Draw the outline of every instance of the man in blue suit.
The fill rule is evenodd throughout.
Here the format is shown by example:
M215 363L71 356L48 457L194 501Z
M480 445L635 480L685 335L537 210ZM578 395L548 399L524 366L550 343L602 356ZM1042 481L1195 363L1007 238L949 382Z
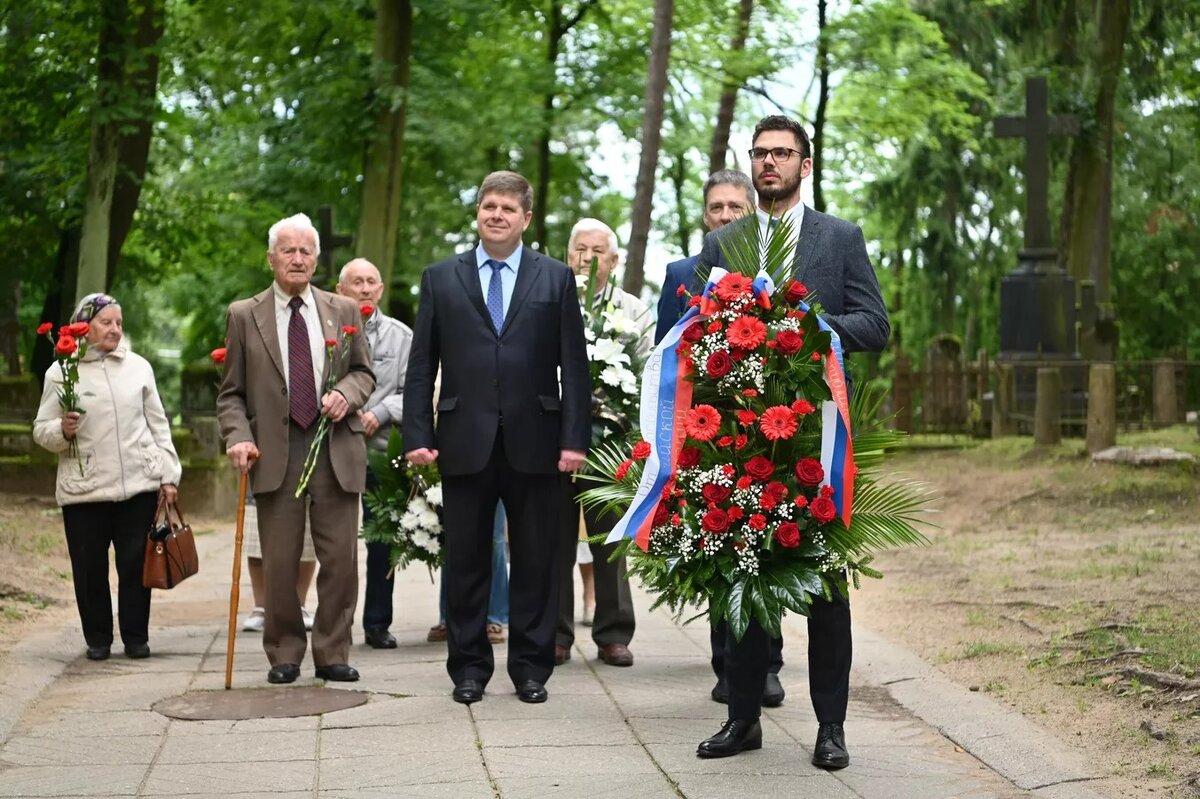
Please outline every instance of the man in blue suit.
M748 213L753 209L755 202L754 190L749 176L737 170L719 170L710 176L703 186L704 207L703 222L706 230L711 232ZM687 309L688 296L678 291L681 284L690 292L697 293L701 287L697 283L696 267L699 262L699 255L694 255L668 264L658 307L658 319L655 334L655 343L661 340Z

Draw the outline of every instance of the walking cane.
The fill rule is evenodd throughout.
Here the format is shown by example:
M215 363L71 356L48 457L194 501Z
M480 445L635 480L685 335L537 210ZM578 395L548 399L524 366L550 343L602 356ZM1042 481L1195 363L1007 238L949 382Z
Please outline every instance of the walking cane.
M231 689L231 684L236 632L236 617L240 596L241 556L243 545L245 510L248 481L248 471L239 474L239 492L236 519L235 546L232 573L225 677L225 689ZM252 452L249 457L251 465L258 456L258 452Z

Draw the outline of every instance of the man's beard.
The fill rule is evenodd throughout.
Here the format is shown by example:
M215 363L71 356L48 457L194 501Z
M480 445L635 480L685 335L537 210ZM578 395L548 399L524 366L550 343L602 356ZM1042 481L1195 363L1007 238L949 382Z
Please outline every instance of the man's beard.
M761 175L753 181L759 200L775 201L792 197L797 193L800 185L800 177L798 172L792 179L785 179L781 173L775 173L780 182L772 186L761 185Z

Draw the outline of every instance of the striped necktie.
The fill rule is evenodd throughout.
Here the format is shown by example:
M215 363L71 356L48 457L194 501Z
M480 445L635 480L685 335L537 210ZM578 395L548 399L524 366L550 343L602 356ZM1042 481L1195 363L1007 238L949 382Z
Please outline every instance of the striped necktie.
M318 419L319 411L315 389L315 382L311 347L307 326L301 310L304 303L300 297L293 297L289 304L292 311L288 328L288 372L289 416L303 429L307 429Z

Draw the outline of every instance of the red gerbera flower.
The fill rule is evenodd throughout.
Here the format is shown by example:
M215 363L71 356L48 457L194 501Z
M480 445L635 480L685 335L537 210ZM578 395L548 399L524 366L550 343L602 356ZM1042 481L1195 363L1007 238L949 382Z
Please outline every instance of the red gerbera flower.
M765 324L757 318L746 316L742 316L733 321L726 331L726 338L731 345L745 349L753 349L765 342L767 331Z
M722 419L717 409L709 405L701 404L690 410L685 418L684 425L687 435L699 441L709 441L718 433Z
M714 289L714 292L718 298L727 302L738 299L749 294L753 283L749 277L736 273L730 273L722 277Z
M759 422L760 429L768 440L775 441L789 438L799 429L795 413L788 406L774 406L764 412Z

